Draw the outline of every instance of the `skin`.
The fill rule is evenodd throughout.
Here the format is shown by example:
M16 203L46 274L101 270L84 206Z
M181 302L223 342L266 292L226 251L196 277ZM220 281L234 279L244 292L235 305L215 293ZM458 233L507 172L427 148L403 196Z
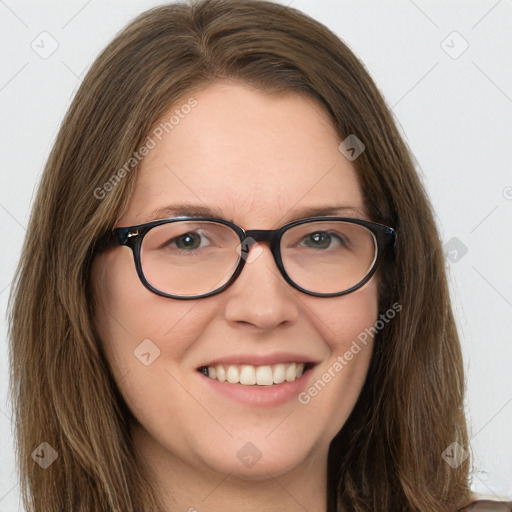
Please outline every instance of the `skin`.
M373 347L372 338L308 405L293 399L282 405L264 409L242 404L209 389L195 369L207 360L236 353L266 354L287 351L310 355L320 363L310 372L309 383L317 381L350 346L359 334L377 321L377 283L375 275L362 289L342 297L322 298L305 295L289 286L279 273L267 244L261 244L263 251L252 263L247 264L236 282L221 293L210 297L185 301L161 297L147 290L138 279L130 248L118 246L105 251L94 261L92 277L97 302L96 323L106 354L122 395L138 422L132 426L134 444L139 461L158 492L166 511L296 511L298 507L317 512L326 510L326 467L329 443L344 424L359 395L367 373ZM218 82L194 95L199 104L145 157L140 166L132 196L116 226L128 226L153 220L157 209L182 202L218 208L224 217L247 229L272 229L304 216L300 210L332 203L353 208L343 215L368 219L353 165L338 151L340 140L324 109L312 99L295 93L273 96L234 82ZM150 338L161 352L150 366L143 365L132 353L142 340ZM248 441L257 447L263 456L253 467L244 466L236 454Z

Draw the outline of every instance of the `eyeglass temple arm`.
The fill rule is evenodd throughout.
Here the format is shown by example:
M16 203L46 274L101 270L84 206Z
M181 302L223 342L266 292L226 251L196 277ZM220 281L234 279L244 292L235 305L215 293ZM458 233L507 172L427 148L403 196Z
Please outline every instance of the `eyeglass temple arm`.
M384 234L385 236L386 245L390 247L394 247L396 244L396 231L392 228L387 228L387 229Z
M100 238L95 246L94 252L99 253L103 251L107 248L111 246L118 245L130 245L128 242L132 236L138 235L138 232L134 233L130 233L130 228L116 228L106 233Z

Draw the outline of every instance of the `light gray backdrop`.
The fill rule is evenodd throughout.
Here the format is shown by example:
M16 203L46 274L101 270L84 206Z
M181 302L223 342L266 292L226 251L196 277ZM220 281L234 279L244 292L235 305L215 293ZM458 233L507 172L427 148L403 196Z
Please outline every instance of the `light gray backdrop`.
M474 490L494 497L512 495L512 343L508 321L512 313L512 166L512 0L449 1L417 0L374 1L324 0L282 0L320 20L338 34L364 63L382 91L418 163L418 168L433 203L445 246L455 312L459 324L467 372L467 411L470 423L471 446L475 457ZM0 363L0 512L20 511L7 391L7 354L5 314L12 276L25 232L34 191L60 123L72 97L95 56L128 21L141 12L160 3L148 0L130 1L73 0L55 1L0 0L0 108L1 112L0 135L1 158L0 219L1 242L0 301L2 313Z

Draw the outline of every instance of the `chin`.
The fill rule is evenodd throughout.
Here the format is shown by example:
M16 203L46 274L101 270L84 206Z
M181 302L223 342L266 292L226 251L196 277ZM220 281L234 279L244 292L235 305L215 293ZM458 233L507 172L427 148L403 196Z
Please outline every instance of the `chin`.
M232 478L251 481L265 480L269 478L283 476L297 469L302 465L309 465L309 460L314 447L314 443L301 440L283 442L282 438L277 437L274 441L265 438L266 434L259 436L252 436L251 440L247 439L233 439L226 443L219 443L209 447L208 452L203 454L204 463L213 471L224 474L230 474ZM315 447L316 456L319 456ZM311 445L309 451L307 445Z

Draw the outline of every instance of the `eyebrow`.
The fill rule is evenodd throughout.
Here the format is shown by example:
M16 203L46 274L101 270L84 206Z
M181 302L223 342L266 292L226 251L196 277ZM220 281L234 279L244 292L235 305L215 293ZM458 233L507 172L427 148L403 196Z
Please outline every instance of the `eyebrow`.
M144 222L182 216L193 217L209 217L227 219L221 209L216 207L187 203L180 203L156 209L150 213L148 217ZM286 222L297 219L318 216L346 216L362 218L368 217L366 213L357 207L344 205L328 204L329 205L315 206L290 210L286 217Z

